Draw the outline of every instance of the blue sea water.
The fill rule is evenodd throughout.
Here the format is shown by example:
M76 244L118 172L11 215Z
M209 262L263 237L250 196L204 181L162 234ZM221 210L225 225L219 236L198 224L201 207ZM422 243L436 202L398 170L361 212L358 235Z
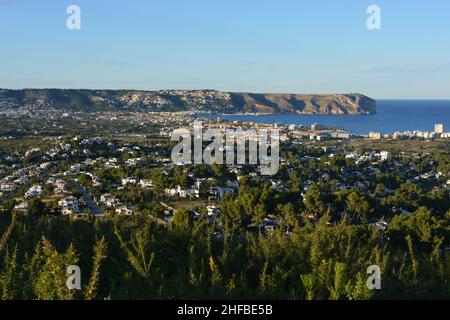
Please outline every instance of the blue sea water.
M277 123L301 125L309 126L315 123L326 126L348 130L355 134L367 134L371 131L380 132L384 134L391 134L397 131L434 131L434 124L444 124L446 132L450 132L450 100L377 100L377 114L373 115L359 115L355 116L349 115L222 115L218 118L234 121L241 121L261 123ZM208 115L204 117L216 119L218 116L212 115Z

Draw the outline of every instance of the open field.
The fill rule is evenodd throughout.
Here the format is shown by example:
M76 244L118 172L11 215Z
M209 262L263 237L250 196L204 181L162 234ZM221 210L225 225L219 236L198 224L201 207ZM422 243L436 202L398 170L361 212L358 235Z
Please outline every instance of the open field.
M442 140L423 141L421 140L366 140L358 139L349 141L348 146L351 149L356 149L364 148L377 151L387 151L397 153L397 152L408 153L433 153L431 152L450 150L450 141Z

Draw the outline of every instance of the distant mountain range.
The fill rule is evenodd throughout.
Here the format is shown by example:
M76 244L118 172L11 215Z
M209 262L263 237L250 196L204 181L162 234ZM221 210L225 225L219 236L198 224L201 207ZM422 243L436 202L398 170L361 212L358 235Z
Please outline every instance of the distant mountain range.
M376 113L376 101L361 94L325 94L321 95L305 94L240 93L236 92L224 92L212 90L172 90L150 91L124 90L95 90L73 89L28 89L18 90L0 89L0 109L30 108L35 109L54 109L89 112L100 111L131 111L164 112L187 111L199 113L206 113L229 114L233 113L298 114L348 114L355 115Z

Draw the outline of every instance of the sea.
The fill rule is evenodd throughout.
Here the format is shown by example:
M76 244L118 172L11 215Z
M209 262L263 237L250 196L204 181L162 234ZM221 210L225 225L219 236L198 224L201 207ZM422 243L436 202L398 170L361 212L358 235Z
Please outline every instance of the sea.
M450 132L450 100L377 100L377 114L371 115L282 115L201 115L202 118L216 119L218 118L231 121L236 121L262 123L277 123L291 125L300 125L309 126L313 124L346 130L358 135L366 135L370 132L380 132L384 134L391 134L395 132L418 131L424 131L433 132L435 124L444 124L444 132Z

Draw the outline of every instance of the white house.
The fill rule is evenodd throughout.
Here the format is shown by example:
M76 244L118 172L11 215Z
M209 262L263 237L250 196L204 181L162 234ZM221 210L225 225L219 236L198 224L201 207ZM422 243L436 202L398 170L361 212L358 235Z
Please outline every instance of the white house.
M40 197L42 193L42 186L40 185L33 185L32 187L28 189L24 196L25 198Z
M382 151L381 150L380 155L382 161L386 161L388 158L390 154L390 153L386 151Z
M194 193L195 192L191 189L182 189L178 184L177 188L170 189L166 189L165 192L168 195L173 196L177 196L181 198L187 198L193 195Z
M136 184L138 182L137 178L131 177L126 178L122 179L122 186L126 186L130 184Z
M13 183L7 182L3 183L1 183L0 188L1 191L6 192L11 192L15 190L16 190L17 186Z
M14 207L14 210L21 213L26 214L28 213L28 202L24 201L25 202L22 202Z
M126 206L122 206L120 207L115 210L116 214L128 216L132 216L133 214L133 212L131 208Z
M72 196L69 196L59 201L58 204L60 206L62 214L65 215L71 215L78 214L79 212L79 202L77 198Z
M140 187L143 188L149 188L153 187L153 183L152 180L148 179L141 179L139 183Z
M102 194L100 198L100 202L104 204L109 208L114 208L119 205L120 205L120 201L116 198L110 194Z
M211 205L213 206L208 206L207 209L208 216L213 217L217 215L217 207L214 206L216 205Z

